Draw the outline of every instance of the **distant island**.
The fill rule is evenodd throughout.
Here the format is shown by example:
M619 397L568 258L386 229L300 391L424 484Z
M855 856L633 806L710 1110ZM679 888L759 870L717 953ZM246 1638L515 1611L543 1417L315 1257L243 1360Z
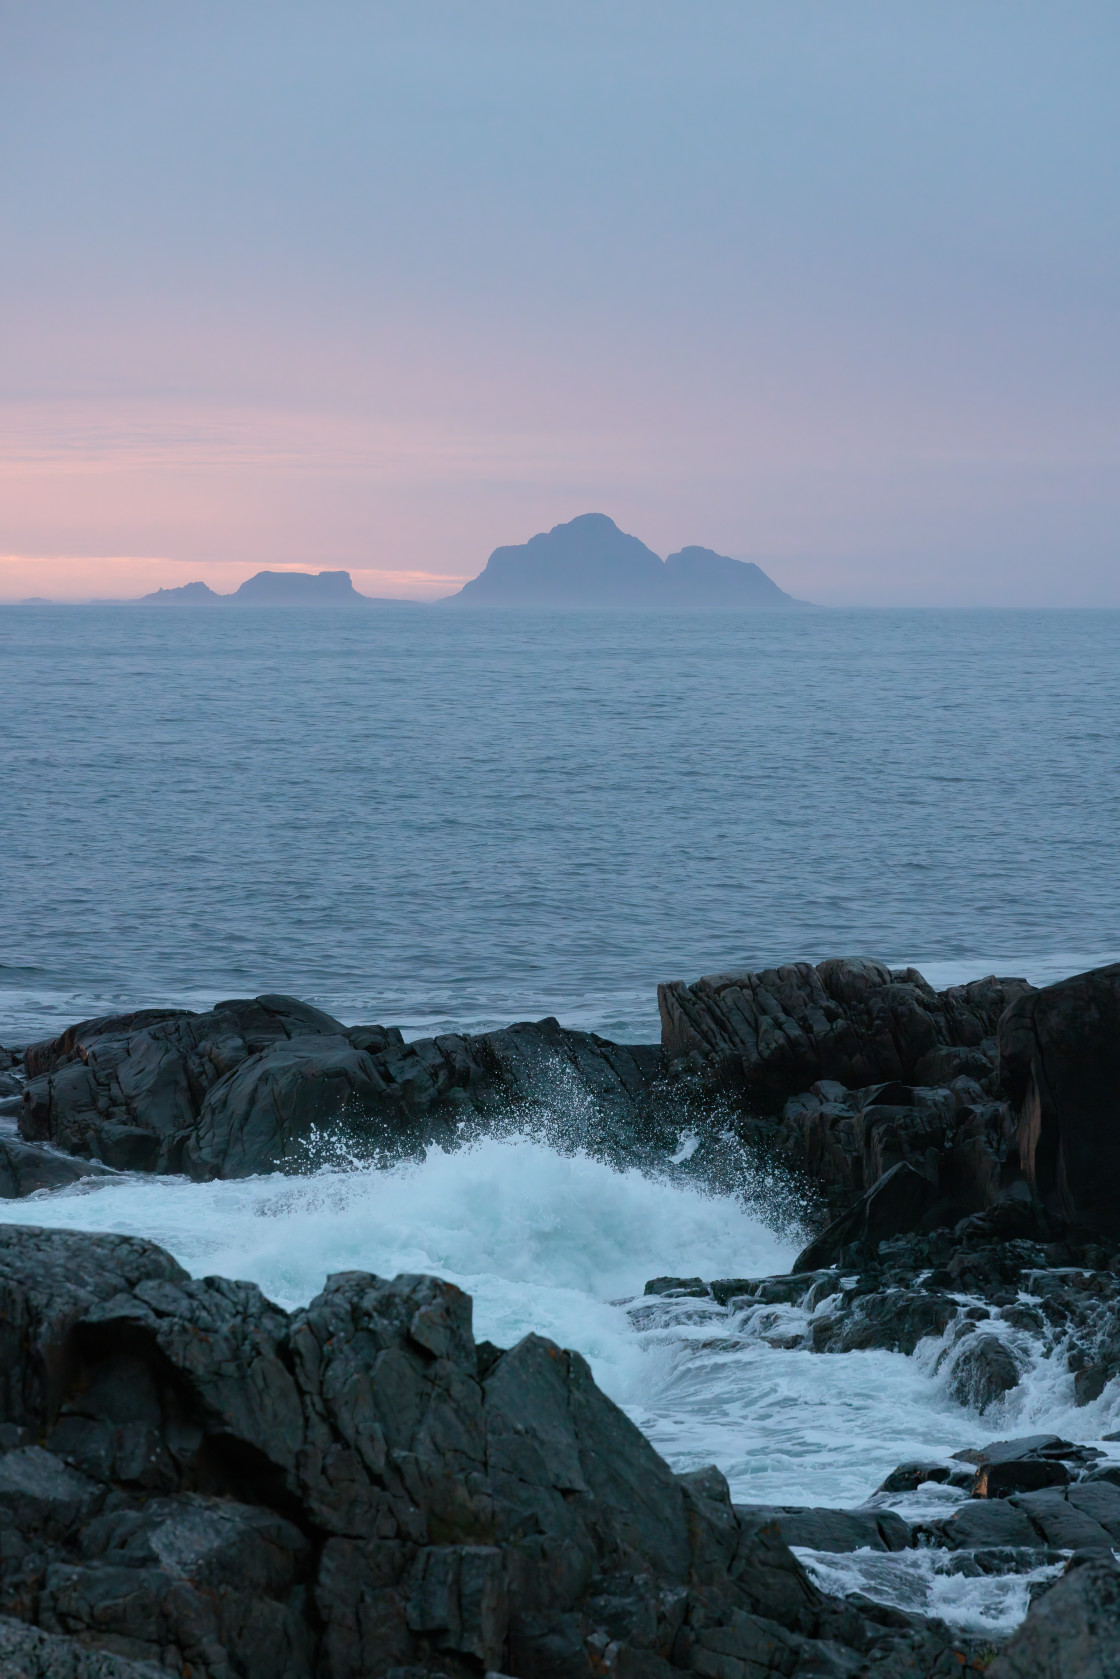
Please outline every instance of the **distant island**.
M784 592L757 564L723 555L703 546L686 546L663 560L637 538L622 531L609 516L588 512L520 544L496 548L481 572L455 593L431 605L573 609L619 608L681 612L712 610L799 610L810 605ZM312 572L261 570L229 594L217 593L201 580L141 596L140 604L180 607L247 606L419 606L421 602L364 596L355 589L348 570Z
M719 554L704 547L688 546L663 560L636 537L624 533L609 516L590 512L535 536L522 545L500 547L493 552L484 570L456 593L438 604L505 607L592 608L621 607L680 611L720 609L797 609L809 605L785 593L758 565Z
M348 570L318 572L262 571L249 578L230 594L219 594L203 582L197 581L173 588L162 588L141 598L141 602L168 605L207 605L211 604L309 606L315 605L344 606L374 604L373 598L360 594L354 587Z

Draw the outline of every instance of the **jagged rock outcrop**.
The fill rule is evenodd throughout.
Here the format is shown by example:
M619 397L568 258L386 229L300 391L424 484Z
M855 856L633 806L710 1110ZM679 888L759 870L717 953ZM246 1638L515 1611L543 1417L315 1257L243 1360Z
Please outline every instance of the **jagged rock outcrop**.
M207 1679L376 1679L398 1668L426 1667L460 1679L493 1669L528 1679L588 1679L605 1669L659 1679L681 1669L698 1675L811 1672L875 1675L956 1671L971 1651L937 1622L823 1597L796 1560L767 1512L734 1507L717 1470L675 1476L634 1426L597 1388L583 1359L531 1334L509 1351L473 1341L470 1298L434 1277L335 1276L305 1310L284 1314L247 1283L191 1279L164 1251L137 1239L0 1227L0 1613L81 1647ZM109 1679L113 1668L72 1667L76 1679Z
M895 1082L850 1091L834 1081L818 1081L811 1090L790 1098L768 1128L770 1149L821 1187L823 1200L832 1210L847 1209L904 1162L927 1179L936 1191L920 1212L937 1202L941 1224L980 1210L994 1202L1020 1173L1007 1104L989 1096L973 1078L959 1074L947 1088L914 1087Z
M433 1141L454 1142L462 1122L481 1114L493 1119L524 1105L555 1106L558 1095L582 1098L582 1140L592 1147L625 1137L636 1151L660 1139L655 1120L656 1082L663 1059L656 1046L620 1046L547 1020L472 1037L452 1034L405 1044L398 1029L373 1026L345 1027L330 1016L291 997L266 996L220 1003L207 1013L151 1010L85 1022L28 1049L20 1123L22 1135L123 1170L185 1172L198 1180L308 1165L315 1140L392 1155Z
M545 1020L478 1035L448 1034L407 1044L392 1026L347 1026L309 1005L281 995L223 1002L210 1011L152 1010L84 1022L25 1052L20 1117L22 1138L121 1170L184 1172L199 1180L306 1167L331 1152L389 1159L531 1113L539 1126L552 1115L571 1141L631 1162L671 1153L685 1123L702 1133L698 1170L733 1137L801 1174L819 1193L827 1215L844 1216L903 1163L930 1183L930 1196L914 1196L914 1225L949 1224L1021 1190L1106 1240L1120 1234L1114 1183L1120 1173L1120 964L1035 992L1022 980L991 978L937 992L914 970L891 971L875 961L835 960L660 987L664 1045L622 1045Z
M937 993L915 969L893 970L872 960L834 959L816 965L797 963L774 969L707 976L690 985L677 982L658 986L663 1048L673 1060L685 1060L723 1086L742 1090L763 1106L775 1107L823 1079L852 1089L894 1081L909 1085L941 1085L960 1075L985 1076L995 1068L994 1037L1000 1016L1012 1001L1031 990L1025 980L988 978Z
M1014 1000L999 1026L1000 1078L1014 1106L1022 1168L1036 1195L1064 1217L1112 1239L1120 1238L1120 998L1120 963L1069 978Z

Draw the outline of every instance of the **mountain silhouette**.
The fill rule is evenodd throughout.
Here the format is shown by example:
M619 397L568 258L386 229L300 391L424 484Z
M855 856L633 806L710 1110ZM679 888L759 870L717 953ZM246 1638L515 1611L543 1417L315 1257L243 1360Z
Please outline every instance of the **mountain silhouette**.
M214 591L202 581L196 581L170 588L162 588L139 598L143 603L157 603L163 605L187 605L215 603L229 598Z
M755 563L739 561L698 546L685 547L664 561L637 538L621 531L610 517L590 512L535 536L522 545L500 547L492 553L483 571L442 604L569 608L623 607L674 610L799 608L805 605L784 592Z
M368 605L372 599L354 590L349 571L314 572L262 571L249 578L230 594L218 594L200 580L172 588L163 588L140 598L142 602L169 605L189 605L223 603L242 605L294 605L303 606L326 605Z
M269 605L367 605L369 599L354 589L349 571L339 570L316 573L261 571L243 582L230 598L234 604Z

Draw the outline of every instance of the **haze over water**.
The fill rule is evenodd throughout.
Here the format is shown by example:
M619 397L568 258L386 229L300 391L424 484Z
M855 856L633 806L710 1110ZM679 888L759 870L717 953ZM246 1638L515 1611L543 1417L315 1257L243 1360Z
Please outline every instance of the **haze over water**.
M918 964L938 983L997 969L1044 980L1120 953L1114 862L1120 799L1120 612L830 611L732 616L493 612L416 608L214 613L98 606L12 609L0 615L0 700L5 720L5 797L0 806L0 1041L21 1041L92 1013L159 1002L203 1006L222 996L287 990L353 1021L376 1019L414 1031L490 1025L546 1013L626 1039L656 1039L656 982L739 966L853 953Z

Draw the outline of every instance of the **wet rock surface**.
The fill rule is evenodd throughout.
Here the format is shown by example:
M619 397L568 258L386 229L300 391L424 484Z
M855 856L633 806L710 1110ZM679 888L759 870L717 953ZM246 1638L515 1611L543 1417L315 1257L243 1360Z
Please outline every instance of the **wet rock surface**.
M597 1389L582 1358L532 1334L508 1351L474 1343L469 1297L432 1277L336 1276L305 1310L284 1314L247 1283L190 1279L164 1251L131 1238L0 1228L0 1616L0 1650L14 1620L39 1631L25 1636L28 1668L92 1679L129 1679L150 1667L200 1679L371 1678L411 1667L464 1679L491 1670L529 1679L621 1673L958 1673L975 1651L937 1622L831 1598L815 1587L782 1535L789 1514L733 1506L718 1470L675 1476L626 1417ZM849 1536L897 1543L899 1526L885 1514L848 1520ZM799 1531L818 1537L839 1518L816 1512Z
M988 1669L990 1679L1114 1679L1120 1671L1120 1570L1112 1558L1096 1555L1072 1557L1062 1578L1035 1604L1023 1625Z
M620 1046L547 1020L473 1037L452 1034L406 1044L397 1028L347 1026L294 998L265 996L219 1004L210 1012L148 1011L85 1022L28 1049L19 1127L23 1136L123 1170L184 1173L198 1180L242 1177L259 1171L307 1167L317 1146L389 1158L434 1142L454 1143L464 1122L490 1120L564 1091L584 1101L587 1142L619 1140L638 1155L671 1142L656 1118L662 1052L654 1046Z

